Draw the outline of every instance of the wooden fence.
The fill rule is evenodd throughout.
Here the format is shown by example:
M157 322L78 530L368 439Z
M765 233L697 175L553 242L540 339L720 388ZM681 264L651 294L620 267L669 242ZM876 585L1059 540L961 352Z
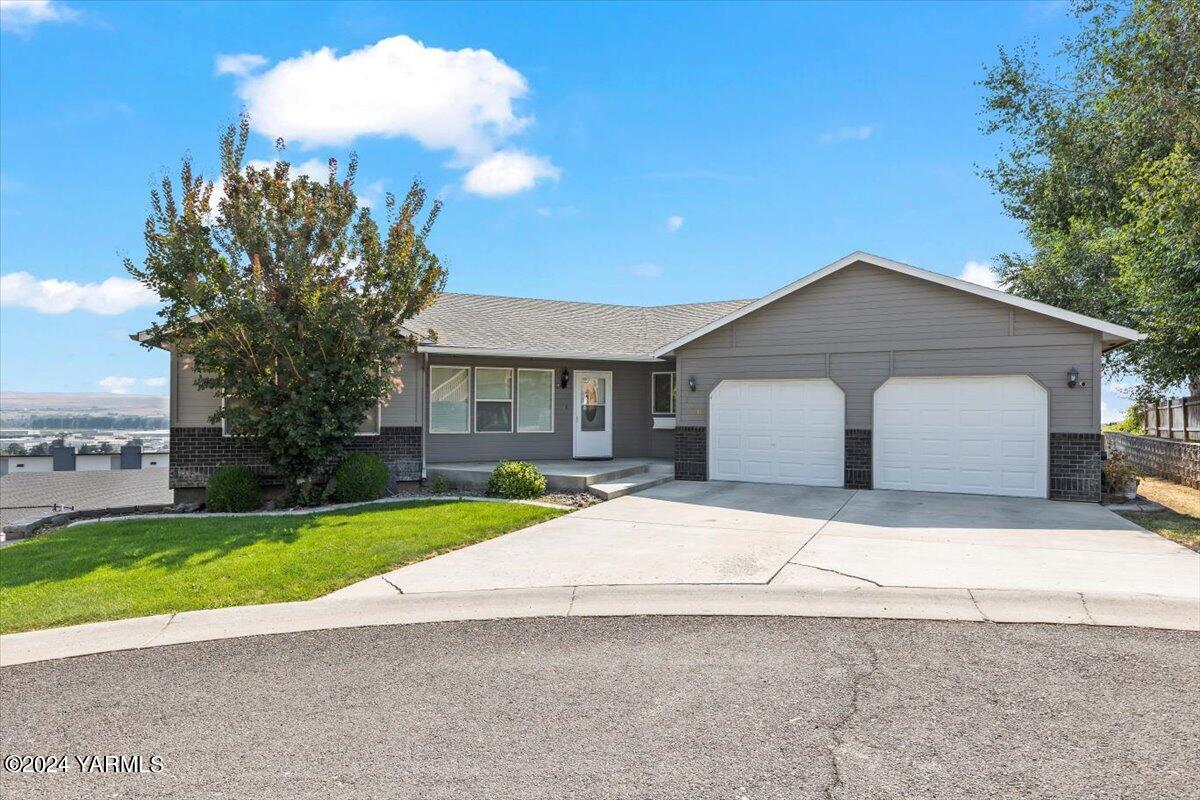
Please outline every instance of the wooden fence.
M1161 438L1176 439L1186 441L1200 441L1200 395L1187 398L1168 399L1156 405L1147 405L1144 415L1144 425L1147 435Z

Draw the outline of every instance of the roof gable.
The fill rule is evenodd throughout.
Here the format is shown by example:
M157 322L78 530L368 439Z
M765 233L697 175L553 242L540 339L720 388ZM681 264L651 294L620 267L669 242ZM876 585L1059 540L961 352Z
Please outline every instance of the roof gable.
M857 263L862 263L899 273L990 300L1100 332L1104 335L1106 343L1116 344L1146 338L1143 334L1132 329L958 279L863 252L855 252L753 302L741 306L722 316L655 350L654 355L658 357L666 356L678 348L717 330L753 312Z

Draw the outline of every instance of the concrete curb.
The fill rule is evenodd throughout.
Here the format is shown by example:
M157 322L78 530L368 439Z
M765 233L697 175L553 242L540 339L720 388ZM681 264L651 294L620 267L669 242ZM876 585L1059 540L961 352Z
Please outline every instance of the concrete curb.
M1090 594L1005 590L929 589L863 587L822 589L760 585L644 585L556 587L460 592L402 594L398 592L332 596L310 601L206 610L90 624L0 636L0 667L99 653L248 636L368 626L537 617L587 617L659 615L779 616L971 621L985 623L1033 623L1076 624L1200 631L1200 601L1190 598L1132 594Z

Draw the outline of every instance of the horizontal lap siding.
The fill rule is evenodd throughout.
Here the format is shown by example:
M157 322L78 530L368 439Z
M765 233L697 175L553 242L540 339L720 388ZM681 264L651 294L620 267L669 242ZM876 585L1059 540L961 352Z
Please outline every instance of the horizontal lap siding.
M508 433L426 434L426 459L431 463L510 459L568 459L572 457L572 401L576 370L612 371L613 375L613 457L646 457L651 455L650 372L655 371L670 371L671 365L622 362L569 361L441 356L430 356L429 366L488 366L522 368L548 368L554 370L554 433ZM562 389L559 380L563 367L571 371L571 382L567 389ZM655 432L655 451L670 452L662 437Z
M1083 344L1055 346L919 351L899 351L895 353L894 374L898 376L965 376L985 374L1028 374L1048 389L1050 397L1049 431L1053 432L1076 433L1096 433L1097 427L1093 422L1093 400L1091 390L1078 388L1072 390L1066 386L1066 373L1073 365L1080 371L1080 379L1090 386L1097 376L1093 372L1093 344L1088 342Z
M846 428L871 429L874 391L890 376L1029 374L1050 390L1050 430L1057 432L1095 432L1097 411L1094 388L1100 366L1095 334L1087 329L946 287L865 264L856 264L752 313L689 344L677 351L680 393L680 425L706 425L708 394L722 379L832 378L846 393ZM1065 384L1066 371L1075 366L1089 387L1068 389ZM687 391L688 376L696 377L697 391Z
M171 353L171 427L208 427L212 425L208 418L220 409L220 398L214 391L198 389L194 383L195 375L188 357ZM414 354L403 357L400 364L399 377L403 384L401 391L394 392L382 409L382 426L418 426L420 418L420 398L423 392L423 377L420 357Z

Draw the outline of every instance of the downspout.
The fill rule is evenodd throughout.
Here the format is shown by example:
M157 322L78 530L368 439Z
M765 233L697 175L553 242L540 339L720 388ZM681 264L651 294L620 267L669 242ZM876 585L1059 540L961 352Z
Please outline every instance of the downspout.
M426 462L427 444L428 410L427 406L429 394L428 379L429 381L428 352L422 354L422 396L419 402L421 435L422 435L421 479L423 483L427 479Z

